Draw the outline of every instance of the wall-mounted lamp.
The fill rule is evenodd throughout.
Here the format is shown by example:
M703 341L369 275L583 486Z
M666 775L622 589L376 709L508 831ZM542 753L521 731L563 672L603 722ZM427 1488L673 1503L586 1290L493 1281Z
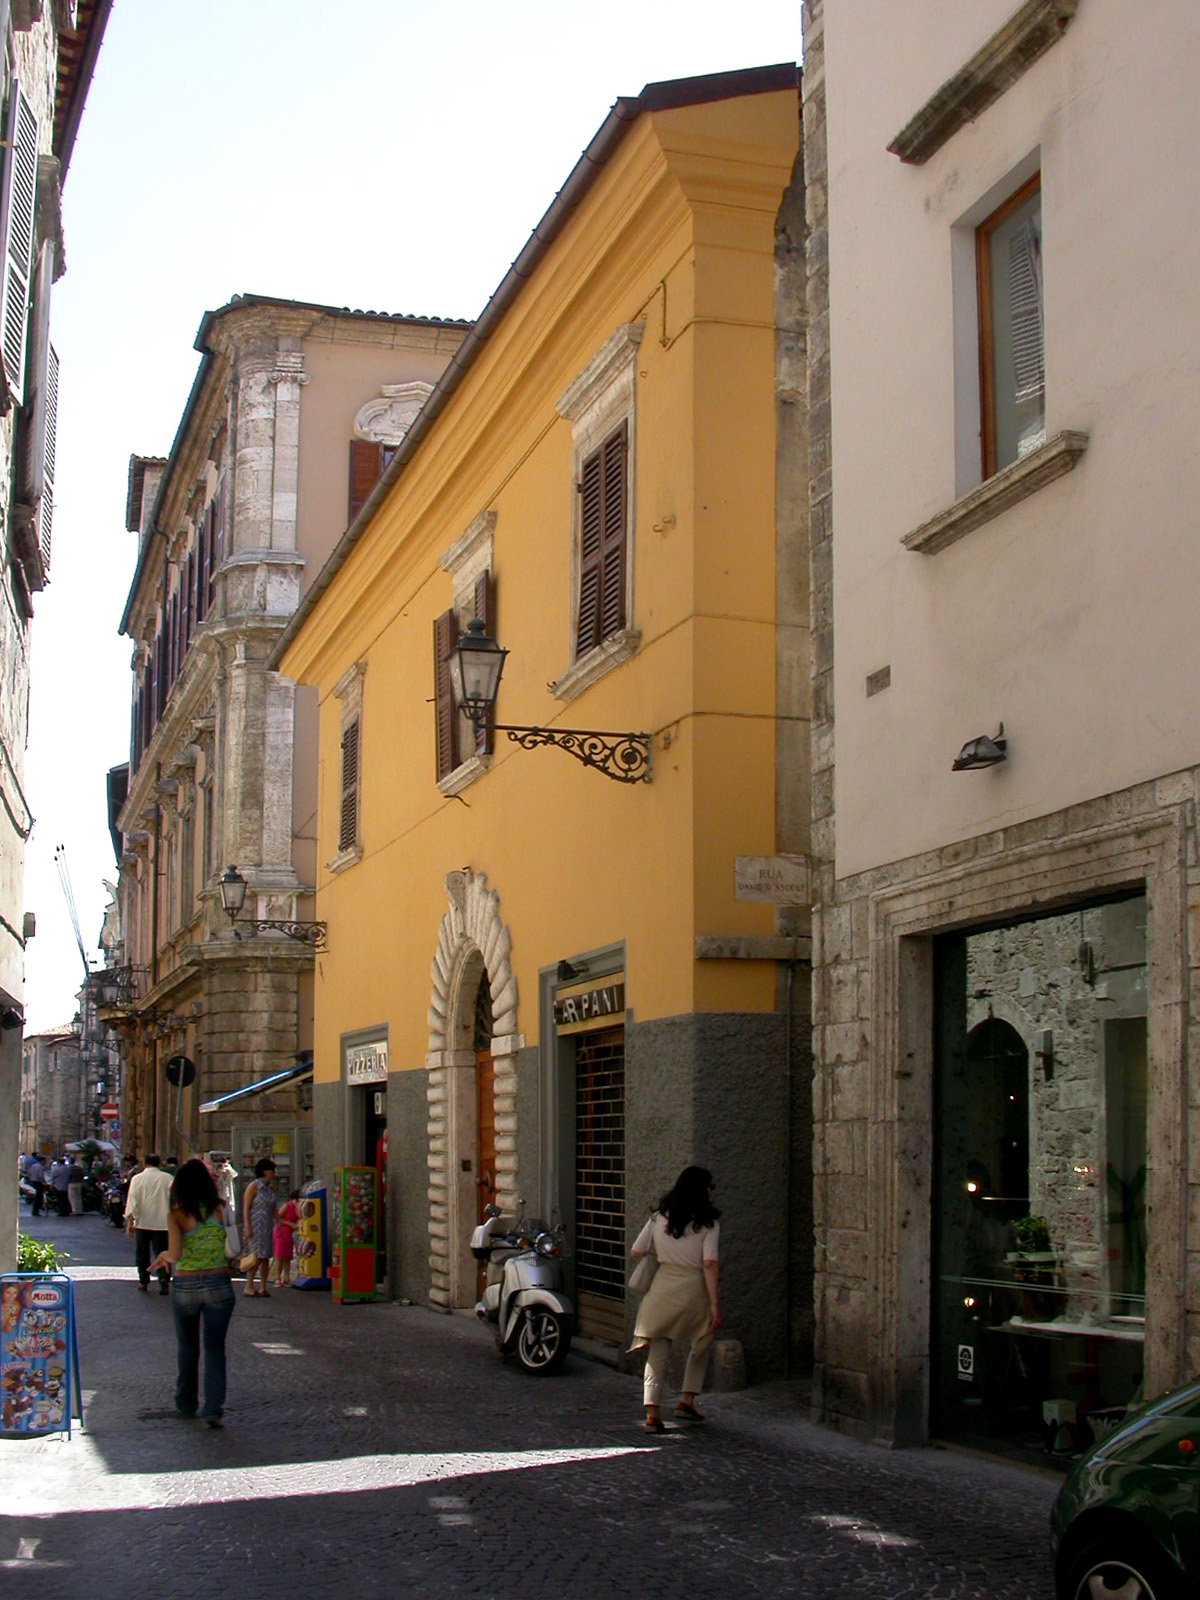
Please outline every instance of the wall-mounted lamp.
M1004 726L1001 722L995 737L980 736L968 741L962 748L952 764L952 771L974 770L994 766L1007 760L1007 742L1004 736Z
M279 932L296 941L310 944L317 948L325 948L327 925L323 922L308 922L247 918L242 922L254 931L267 930ZM247 884L235 865L231 865L218 881L224 910L229 915L235 939L241 940L242 936L237 927L237 921L244 904Z
M651 778L651 735L644 733L619 734L587 730L551 729L520 725L503 725L491 722L507 651L486 633L483 621L475 617L446 658L456 703L468 715L477 734L487 725L528 749L546 746L558 746L584 764L621 783L649 782Z

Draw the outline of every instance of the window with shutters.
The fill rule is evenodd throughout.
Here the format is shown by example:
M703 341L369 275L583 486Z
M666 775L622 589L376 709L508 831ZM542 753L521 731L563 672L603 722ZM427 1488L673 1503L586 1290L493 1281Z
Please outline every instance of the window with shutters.
M24 402L26 351L34 254L38 160L38 119L19 81L12 79L6 121L6 141L2 188L0 192L0 236L3 242L3 282L0 288L0 355L9 392L17 405Z
M478 515L442 558L440 565L452 578L452 606L435 620L433 632L433 671L435 722L435 766L439 790L446 796L456 795L490 767L495 735L491 724L476 732L469 718L454 705L447 657L472 619L479 616L490 636L497 636L496 578L492 567L496 513L492 509Z
M603 675L636 653L641 635L633 626L633 575L636 431L636 360L644 324L623 324L557 402L558 412L573 424L571 540L570 666L550 687L559 700L570 701Z
M1069 428L1047 433L1046 310L1043 273L1042 189L1037 151L1031 151L1003 180L975 201L951 228L951 278L953 289L955 425L954 456L956 499L900 538L905 549L933 556L1076 468L1088 448L1088 434Z
M980 370L983 472L985 479L1044 445L1046 437L1042 229L1040 174L1035 174L975 230L980 334Z
M353 522L385 469L395 454L398 446L354 437L350 442L348 519Z
M333 698L340 706L339 730L337 810L337 851L327 868L332 872L340 872L362 859L362 760L363 686L366 662L358 662L346 672L334 687Z

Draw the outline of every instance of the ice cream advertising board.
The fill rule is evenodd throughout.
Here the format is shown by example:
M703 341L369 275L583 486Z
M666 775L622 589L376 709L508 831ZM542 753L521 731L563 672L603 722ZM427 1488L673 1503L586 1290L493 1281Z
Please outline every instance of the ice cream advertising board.
M60 1274L10 1274L0 1276L0 1434L7 1436L31 1436L66 1431L69 1435L79 1389L72 1280Z

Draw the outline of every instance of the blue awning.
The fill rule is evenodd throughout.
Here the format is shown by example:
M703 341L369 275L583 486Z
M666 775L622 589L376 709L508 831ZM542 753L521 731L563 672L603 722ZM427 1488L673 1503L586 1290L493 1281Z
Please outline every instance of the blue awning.
M302 1057L298 1057L294 1064L267 1077L223 1094L203 1103L199 1107L200 1113L209 1113L220 1110L230 1104L251 1096L283 1087L291 1083L311 1081L313 1077L313 1059L311 1053L305 1053Z

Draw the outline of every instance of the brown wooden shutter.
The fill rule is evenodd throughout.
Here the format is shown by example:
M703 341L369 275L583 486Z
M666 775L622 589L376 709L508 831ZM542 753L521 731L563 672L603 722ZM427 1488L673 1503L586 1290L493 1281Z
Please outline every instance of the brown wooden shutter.
M360 720L356 717L342 729L342 760L341 799L338 850L345 851L354 848L358 839L359 751Z
M607 638L624 628L627 537L627 470L628 448L627 424L623 423L620 429L607 439L602 449L602 477L604 501L604 546L600 601L600 639Z
M385 452L385 447L377 442L353 438L350 443L349 478L349 521L353 522L372 491L393 451Z
M599 642L599 619L603 548L603 506L601 464L602 451L598 451L583 462L579 491L581 498L580 531L580 582L576 645L576 655L583 656Z
M485 570L476 580L474 588L474 616L482 620L487 634L496 638L496 587L494 574ZM493 753L494 747L494 727L495 717L493 708L484 724L475 736L475 751L480 755Z
M437 779L441 779L453 772L459 763L458 744L458 712L454 705L451 678L446 658L450 650L458 641L458 625L453 608L434 621L434 659Z
M582 656L625 626L625 594L627 535L627 483L628 425L624 423L583 463L579 488L581 499L580 526L580 583L575 655Z

